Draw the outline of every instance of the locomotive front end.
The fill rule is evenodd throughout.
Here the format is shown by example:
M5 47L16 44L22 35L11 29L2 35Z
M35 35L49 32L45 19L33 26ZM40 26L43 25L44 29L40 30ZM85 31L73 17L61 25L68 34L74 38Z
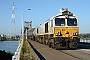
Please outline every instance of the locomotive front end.
M63 14L55 18L55 23L54 32L55 44L57 45L58 43L59 47L65 47L72 48L76 48L78 45L79 40L80 42L79 35L79 31L78 22L78 18L69 11L64 11ZM70 15L70 13L71 13L71 14Z
M60 27L55 27L54 30L54 37L57 44L58 42L61 46L62 47L75 48L78 46L78 43L80 40L78 36L78 27L62 27L58 28Z

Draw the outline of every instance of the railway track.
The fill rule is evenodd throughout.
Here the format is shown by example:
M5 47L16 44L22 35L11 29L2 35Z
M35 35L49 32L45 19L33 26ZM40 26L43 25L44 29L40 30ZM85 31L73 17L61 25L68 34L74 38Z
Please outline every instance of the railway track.
M41 60L47 60L36 50L30 41L29 42L29 43L32 48L40 59Z
M90 43L79 43L79 46L74 50L57 50L67 55L69 55L80 60L90 60Z
M88 49L82 49L82 46L80 49L81 44L77 49L72 50L68 49L64 50L56 50L48 47L48 46L38 43L34 41L30 40L29 42L32 47L37 55L39 56L40 60L90 60L90 50ZM87 50L89 51L84 51ZM88 46L88 48L89 48L89 47Z
M69 55L80 60L90 60L90 54L88 54L83 52L72 50L60 50L60 52L65 53L63 54Z
M90 43L79 43L79 46L74 50L60 50L60 52L64 53L71 56L81 60L90 60Z

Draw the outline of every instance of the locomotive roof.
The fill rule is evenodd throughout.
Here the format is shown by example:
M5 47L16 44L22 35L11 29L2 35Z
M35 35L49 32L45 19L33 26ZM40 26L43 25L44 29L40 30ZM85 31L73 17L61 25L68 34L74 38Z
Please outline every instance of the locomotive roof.
M38 27L46 23L51 20L52 20L57 17L59 16L63 16L68 15L69 16L73 16L77 18L77 16L73 13L70 11L68 10L70 9L65 8L61 8L59 13L58 13L52 17L47 20L43 23L37 26Z
M47 20L51 20L55 18L55 17L68 15L69 16L73 16L77 18L77 16L66 8L63 8L59 10L61 11L49 19Z

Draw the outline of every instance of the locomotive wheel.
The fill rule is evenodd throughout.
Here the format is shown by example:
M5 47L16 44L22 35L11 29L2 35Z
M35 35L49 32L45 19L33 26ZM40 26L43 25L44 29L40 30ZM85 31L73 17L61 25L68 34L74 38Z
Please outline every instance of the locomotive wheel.
M43 42L44 46L46 43L44 40Z
M55 46L55 47L56 50L60 49L61 46L60 43L56 43Z
M42 40L42 44L44 44L44 40Z
M39 42L37 39L36 42Z
M48 45L51 49L51 43L48 43Z
M41 40L41 44L43 44L43 40Z
M49 43L47 39L46 41L46 45L50 44Z
M50 44L53 46L50 47L55 48L55 44L54 43Z
M52 39L50 40L51 44L51 48L55 48L55 43L54 39Z
M66 47L69 48L69 42L66 42Z
M78 43L76 42L71 42L70 44L69 42L69 47L72 48L76 48L78 45Z
M40 39L40 43L42 44L42 39Z

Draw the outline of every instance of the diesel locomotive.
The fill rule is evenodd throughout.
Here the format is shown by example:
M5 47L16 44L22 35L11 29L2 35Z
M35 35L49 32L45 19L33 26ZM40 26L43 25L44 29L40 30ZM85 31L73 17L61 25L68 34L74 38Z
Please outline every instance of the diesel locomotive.
M80 42L79 33L78 18L75 14L68 10L70 9L66 8L61 8L59 13L49 19L42 24L41 24L38 26L32 29L31 32L32 35L29 36L29 39L34 40L43 44L45 44L49 46L50 47L58 49L59 48L76 48L78 45L79 40Z

